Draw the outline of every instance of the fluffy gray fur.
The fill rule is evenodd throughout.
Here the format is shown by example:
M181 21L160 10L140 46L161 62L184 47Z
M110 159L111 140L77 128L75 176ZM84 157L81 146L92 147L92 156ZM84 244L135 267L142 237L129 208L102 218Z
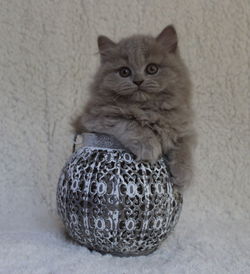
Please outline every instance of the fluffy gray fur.
M192 149L194 142L194 133L192 123L193 112L191 106L191 85L187 69L180 56L177 44L177 35L173 26L167 26L156 38L144 35L137 35L124 39L117 43L104 36L98 36L98 45L101 57L101 63L90 89L90 98L83 112L73 123L76 133L95 132L110 134L114 136L140 160L154 162L165 153L169 155L171 171L175 178L174 183L179 186L185 185L191 180L192 168ZM147 64L156 64L158 71L153 75L146 73ZM119 72L122 67L130 68L131 74L127 77L122 77Z

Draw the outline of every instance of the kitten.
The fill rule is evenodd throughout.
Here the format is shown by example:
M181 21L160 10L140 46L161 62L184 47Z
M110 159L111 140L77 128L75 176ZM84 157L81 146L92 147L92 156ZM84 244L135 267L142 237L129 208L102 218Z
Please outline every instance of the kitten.
M183 186L191 180L191 166L192 162L191 151L194 141L194 132L192 126L191 85L187 70L179 54L177 44L177 35L174 27L169 25L155 38L144 35L137 35L124 39L117 43L104 36L98 36L98 45L101 58L101 63L91 87L90 99L82 114L74 121L73 125L77 133L88 132L96 132L109 134L114 136L140 160L154 162L164 154L168 155L171 171L174 177L174 183L179 186Z

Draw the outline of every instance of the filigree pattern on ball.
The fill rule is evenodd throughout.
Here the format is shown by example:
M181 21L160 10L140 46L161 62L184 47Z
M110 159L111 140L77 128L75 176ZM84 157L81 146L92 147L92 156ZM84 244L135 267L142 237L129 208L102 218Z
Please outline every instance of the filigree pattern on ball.
M161 159L154 164L135 161L134 156L123 149L111 149L88 147L82 147L74 153L63 169L59 180L57 192L57 201L58 211L70 236L78 242L92 249L105 253L110 253L121 256L138 255L145 255L155 250L175 226L178 220L182 204L182 196L173 189L165 160Z

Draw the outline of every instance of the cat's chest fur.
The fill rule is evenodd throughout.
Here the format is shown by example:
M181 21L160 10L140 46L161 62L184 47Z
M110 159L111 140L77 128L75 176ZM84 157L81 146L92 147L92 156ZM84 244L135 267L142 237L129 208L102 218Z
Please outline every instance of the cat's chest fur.
M164 103L157 102L153 103L151 101L150 105L146 103L137 104L133 104L119 107L121 115L124 118L132 121L136 121L141 127L145 128L149 128L156 133L160 134L168 124L167 121L168 113L169 111L164 108Z

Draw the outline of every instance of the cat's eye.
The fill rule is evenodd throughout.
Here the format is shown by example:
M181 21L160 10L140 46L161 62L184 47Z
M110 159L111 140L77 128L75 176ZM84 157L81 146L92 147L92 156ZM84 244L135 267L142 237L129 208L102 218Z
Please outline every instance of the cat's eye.
M121 69L120 67L119 73L121 77L129 77L131 74L131 70L127 67L122 67Z
M150 63L152 64L147 65L146 70L145 70L147 74L148 74L152 75L157 73L158 71L158 66L156 64Z

